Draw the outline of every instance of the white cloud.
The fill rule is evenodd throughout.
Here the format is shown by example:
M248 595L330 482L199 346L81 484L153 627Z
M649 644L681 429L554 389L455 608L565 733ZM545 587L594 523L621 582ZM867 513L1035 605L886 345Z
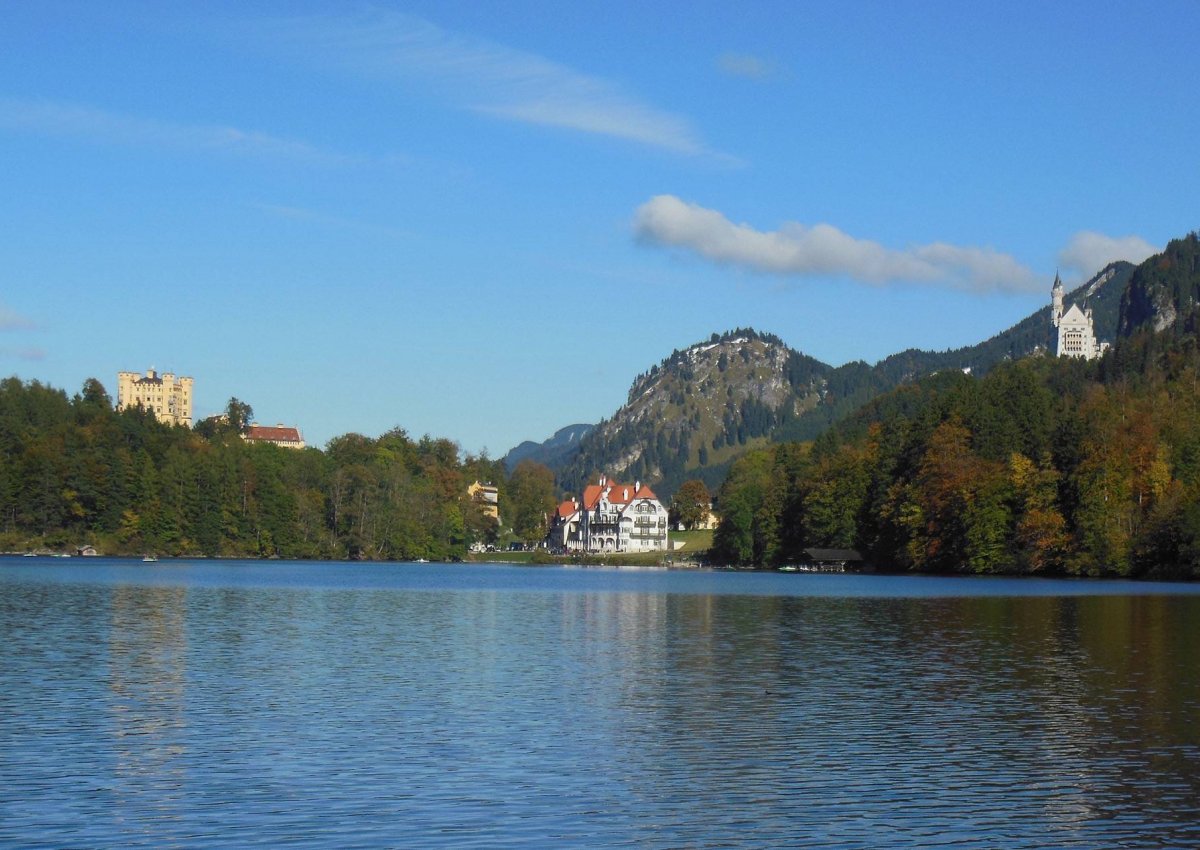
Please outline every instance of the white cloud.
M191 151L213 151L277 159L297 160L312 163L341 164L353 162L356 158L321 150L305 143L229 126L178 124L126 115L75 104L0 98L0 128L52 136L83 138L95 142L155 147Z
M1124 260L1133 263L1139 263L1160 250L1138 236L1110 237L1092 231L1081 231L1073 236L1068 244L1058 255L1058 260L1063 269L1077 272L1080 277L1089 278L1113 261Z
M876 285L903 281L945 285L977 292L1039 292L1044 286L1042 281L1013 257L988 248L964 247L940 243L895 250L870 240L856 238L827 223L809 226L789 221L776 230L764 232L745 224L734 224L719 212L686 202L672 195L658 195L640 206L634 215L635 236L647 243L685 249L717 263L733 265L759 272L801 276L836 276Z
M718 57L717 66L721 71L732 76L756 80L761 80L773 76L776 72L775 66L757 56L727 52Z
M377 10L359 17L329 16L275 22L267 26L271 44L286 44L305 57L316 56L365 73L395 75L420 80L462 108L512 120L613 137L689 155L712 155L687 119L641 102L606 79L588 75L540 56L481 39L445 30L422 18L401 13Z

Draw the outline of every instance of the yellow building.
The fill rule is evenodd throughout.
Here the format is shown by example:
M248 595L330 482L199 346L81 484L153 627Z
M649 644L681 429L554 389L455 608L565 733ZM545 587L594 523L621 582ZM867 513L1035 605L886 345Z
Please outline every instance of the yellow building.
M160 422L176 425L192 426L193 394L193 377L177 377L172 373L158 373L152 369L143 376L136 372L118 372L117 410L140 407L151 412Z
M484 514L499 520L498 493L498 488L490 484L482 484L477 480L467 487L468 497L480 504Z

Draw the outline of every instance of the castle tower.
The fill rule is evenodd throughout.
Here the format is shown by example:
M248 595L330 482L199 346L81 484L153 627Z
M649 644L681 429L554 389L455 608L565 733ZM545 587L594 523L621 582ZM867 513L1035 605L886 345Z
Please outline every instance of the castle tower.
M1052 320L1055 328L1059 327L1060 322L1063 314L1063 305L1064 289L1058 272L1056 270L1056 275L1052 289Z
M1093 311L1089 308L1082 308L1078 302L1064 311L1063 305L1064 289L1057 271L1052 291L1052 320L1055 331L1052 335L1054 342L1053 352L1055 356L1077 357L1089 360L1100 357L1108 348L1109 344L1098 340L1095 335Z
M160 421L190 428L192 424L192 400L194 384L193 378L184 376L178 377L173 373L159 373L151 368L144 377L136 372L119 372L116 410L120 411L126 408L141 407L149 411Z

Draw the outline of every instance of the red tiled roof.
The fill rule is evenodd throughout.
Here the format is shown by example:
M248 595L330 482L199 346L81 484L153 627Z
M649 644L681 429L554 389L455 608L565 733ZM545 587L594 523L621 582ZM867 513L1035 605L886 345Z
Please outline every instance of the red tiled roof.
M573 501L568 500L561 503L558 508L558 516L563 519L565 519L569 517L577 511L577 507Z
M301 437L298 428L278 426L261 426L253 425L246 431L246 439L254 441L285 442L301 442Z
M609 499L610 503L620 505L628 504L633 496L633 488L629 486L618 483L612 484L612 490L609 495Z
M657 500L657 496L647 485L643 484L635 491L633 486L623 484L610 479L602 486L598 484L589 484L584 488L581 507L586 510L591 510L595 508L604 492L608 490L608 500L611 504L620 506L628 504L635 500L642 499L650 499Z

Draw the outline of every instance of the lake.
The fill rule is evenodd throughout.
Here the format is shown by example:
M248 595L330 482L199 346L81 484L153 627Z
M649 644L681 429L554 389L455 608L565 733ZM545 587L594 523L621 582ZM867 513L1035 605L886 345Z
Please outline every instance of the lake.
M1119 582L660 571L453 565L2 558L0 562L0 846L25 848L184 847L900 847L1063 848L1200 846L1200 586Z

